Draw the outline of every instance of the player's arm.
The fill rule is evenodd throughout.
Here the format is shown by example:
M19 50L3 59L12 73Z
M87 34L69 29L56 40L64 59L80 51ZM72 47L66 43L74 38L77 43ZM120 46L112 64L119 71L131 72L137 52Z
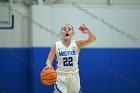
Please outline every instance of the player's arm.
M91 43L96 40L96 38L94 34L83 24L83 26L80 26L79 29L81 32L88 35L88 38L86 39L77 40L76 42L79 49Z
M53 44L49 53L46 63L46 68L51 68L52 67L53 69L52 64L52 63L55 57L56 51L56 44Z

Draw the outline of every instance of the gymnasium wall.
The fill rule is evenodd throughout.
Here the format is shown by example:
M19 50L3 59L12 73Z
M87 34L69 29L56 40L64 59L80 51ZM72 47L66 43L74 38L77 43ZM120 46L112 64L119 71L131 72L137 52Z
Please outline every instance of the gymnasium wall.
M29 48L29 23L25 16L28 18L28 9L26 6L19 4L12 4L11 8L10 8L13 16L13 20L9 19L13 22L13 27L9 26L5 27L0 26L0 93L29 93L31 89L30 85L31 80L30 78L32 74L31 73L30 58L30 54L31 48ZM0 11L0 13L3 13L5 11Z
M62 25L66 23L72 24L74 27L75 34L73 38L76 39L86 38L86 35L81 34L78 30L79 25L83 24L83 23L89 27L97 37L96 41L85 48L81 49L79 60L79 64L81 80L81 84L83 93L136 93L140 92L139 87L138 81L139 83L139 76L138 72L139 66L140 47L139 38L140 34L139 33L140 27L139 29L140 19L139 15L140 11L140 7L119 7L115 6L110 7L102 6L81 6L74 3L71 5L58 5L43 7L45 6L34 6L31 8L33 16L32 17L41 23L43 26L38 27L32 23L33 32L32 37L33 42L33 46L38 46L34 50L34 60L35 64L41 67L45 66L42 60L45 60L46 55L49 51L50 48L45 48L53 44L53 42L57 41L59 38L58 34ZM36 77L34 82L34 93L38 93L40 90L42 93L45 88L47 92L50 87L44 88L40 82ZM38 70L34 69L34 76L39 77L35 75L37 75L37 71ZM44 58L41 58L44 52L48 52L44 56ZM43 29L44 24L46 28ZM52 32L54 33L50 33L50 29ZM40 38L37 36L43 36Z
M29 19L24 17L19 14L14 14L15 18L15 25L14 29L6 30L0 29L0 92L3 93L52 93L53 89L53 86L46 86L41 83L40 78L40 72L45 65L46 59L50 50L50 46L56 41L60 39L58 34L62 25L66 23L72 24L74 27L75 34L73 38L76 39L86 38L87 36L80 33L77 28L83 23L89 27L96 36L97 40L93 43L86 47L81 49L80 53L79 62L79 66L81 79L82 93L140 93L140 82L139 78L140 76L139 72L140 60L139 55L140 57L140 32L139 34L140 28L140 7L133 7L128 6L124 7L120 6L84 6L73 3L73 5L63 5L41 6L34 5L28 9L22 6L18 7L15 7L15 9L22 11L23 14L28 15L29 13ZM55 60L53 65L55 66L56 60Z
M13 28L9 29L10 26L7 26L8 29L7 30L5 26L4 29L1 29L2 27L0 24L0 47L28 47L29 45L29 41L28 43L29 37L29 21L27 20L28 16L28 8L25 6L21 4L13 4L9 9L11 10L11 14L14 16L14 20L10 19L10 21L13 21ZM4 11L0 11L2 14L3 12ZM1 5L0 7L2 7Z

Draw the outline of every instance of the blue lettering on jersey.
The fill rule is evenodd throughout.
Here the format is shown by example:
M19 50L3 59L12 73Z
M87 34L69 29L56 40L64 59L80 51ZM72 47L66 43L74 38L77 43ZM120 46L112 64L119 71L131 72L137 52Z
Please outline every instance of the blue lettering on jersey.
M72 55L76 55L76 52L74 51L59 51L59 56L67 56Z

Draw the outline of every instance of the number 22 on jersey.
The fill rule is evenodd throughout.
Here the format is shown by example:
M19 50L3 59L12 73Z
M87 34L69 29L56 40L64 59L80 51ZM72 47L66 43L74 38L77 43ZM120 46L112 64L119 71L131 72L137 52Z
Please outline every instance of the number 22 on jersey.
M63 65L66 66L73 66L73 58L71 57L64 57L63 60Z

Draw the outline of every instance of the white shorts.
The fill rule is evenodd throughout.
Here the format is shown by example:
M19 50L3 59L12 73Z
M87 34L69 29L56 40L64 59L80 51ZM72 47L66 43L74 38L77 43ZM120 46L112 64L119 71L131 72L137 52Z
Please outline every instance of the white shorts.
M54 93L81 93L80 90L80 79L78 71L77 73L67 73L69 74L65 73L67 74L62 73L58 73L57 80L55 84L54 85Z

